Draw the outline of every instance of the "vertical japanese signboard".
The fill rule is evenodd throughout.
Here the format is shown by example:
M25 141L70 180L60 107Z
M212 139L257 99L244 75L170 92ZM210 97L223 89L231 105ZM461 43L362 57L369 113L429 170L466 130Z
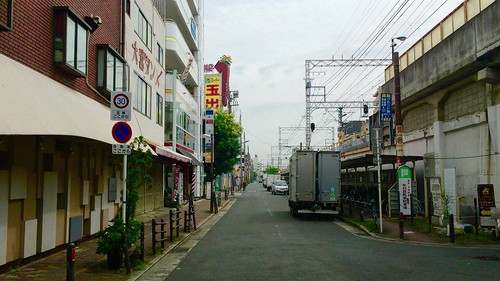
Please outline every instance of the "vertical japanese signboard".
M397 172L398 176L399 191L400 207L400 212L404 215L411 215L411 194L412 192L411 187L412 177L412 173L411 169L407 166L403 166L399 167Z
M220 74L205 74L205 84L204 88L205 98L205 130L206 134L213 135L214 133L214 112L220 108L221 104L221 86L222 80ZM205 163L212 163L212 146L210 140L207 140L205 150Z
M491 208L495 208L495 201L494 188L493 184L478 184L477 186L478 194L479 210L480 216L490 217L491 215Z
M220 92L221 90L221 74L205 74L205 84L204 88L205 98L205 110L215 110L219 109L221 102Z
M389 122L392 118L392 94L390 93L383 93L381 94L380 105L380 120L384 122L385 121Z

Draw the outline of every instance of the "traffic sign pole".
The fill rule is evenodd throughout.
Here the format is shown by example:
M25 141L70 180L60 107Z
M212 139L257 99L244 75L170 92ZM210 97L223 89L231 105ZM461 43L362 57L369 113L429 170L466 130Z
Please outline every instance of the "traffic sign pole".
M127 154L125 154L123 158L123 187L122 206L122 216L124 225L126 225L126 207L127 195L126 190L127 172Z

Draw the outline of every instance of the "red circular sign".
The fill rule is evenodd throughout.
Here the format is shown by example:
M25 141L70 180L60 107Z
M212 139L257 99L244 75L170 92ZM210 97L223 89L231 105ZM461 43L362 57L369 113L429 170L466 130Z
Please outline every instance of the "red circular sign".
M129 98L124 94L116 94L113 100L113 104L118 108L122 109L127 107L129 103Z
M132 135L132 129L128 123L124 122L118 122L113 126L112 131L112 135L115 141L119 143L126 143L131 139Z

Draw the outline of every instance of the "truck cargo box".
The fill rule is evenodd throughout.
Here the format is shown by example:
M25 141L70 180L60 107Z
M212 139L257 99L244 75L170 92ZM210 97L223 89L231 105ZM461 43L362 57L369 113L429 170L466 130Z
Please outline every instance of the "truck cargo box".
M289 181L289 206L291 211L294 216L300 213L338 214L340 210L341 189L340 172L340 153L336 151L305 151L301 150L294 153L290 159L289 170L290 174Z

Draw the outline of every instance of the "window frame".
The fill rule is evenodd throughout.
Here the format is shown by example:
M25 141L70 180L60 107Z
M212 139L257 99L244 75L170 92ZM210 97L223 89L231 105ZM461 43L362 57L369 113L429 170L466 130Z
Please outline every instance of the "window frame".
M92 29L77 13L67 6L58 6L53 7L54 17L53 51L53 62L60 67L77 77L86 77L88 73L88 65L89 33ZM83 53L85 57L85 65L83 70L78 66L79 58ZM74 23L74 35L68 32L69 23ZM85 46L81 42L82 31L85 35ZM73 44L73 50L72 52L67 51L72 45L69 44ZM68 38L73 38L74 42L68 42ZM73 63L67 60L72 58L74 59ZM81 48L84 48L84 54Z
M126 60L109 44L97 44L97 87L99 91L109 94L113 91L128 91L129 87L129 67ZM117 79L119 78L117 74L117 62L120 62L123 66L122 88L117 88ZM109 56L113 57L113 81L112 88L109 88L110 84L108 80L109 76L108 70Z
M164 116L163 112L164 108L163 101L164 100L162 96L157 92L156 95L156 123L161 126L163 126Z
M163 69L164 65L164 50L158 41L157 43L157 60L162 67Z
M6 14L6 20L5 24L1 22L0 23L0 31L12 31L13 27L13 10L14 0L5 0L7 1Z
M137 7L137 15L136 22L134 28L135 31L138 36L147 48L151 51L152 49L153 34L152 33L152 27L150 23L142 12L138 5L136 5Z
M136 72L134 72L136 80L135 90L135 94L133 100L133 108L140 113L151 119L151 103L152 89L150 85ZM144 92L145 89L145 94Z

